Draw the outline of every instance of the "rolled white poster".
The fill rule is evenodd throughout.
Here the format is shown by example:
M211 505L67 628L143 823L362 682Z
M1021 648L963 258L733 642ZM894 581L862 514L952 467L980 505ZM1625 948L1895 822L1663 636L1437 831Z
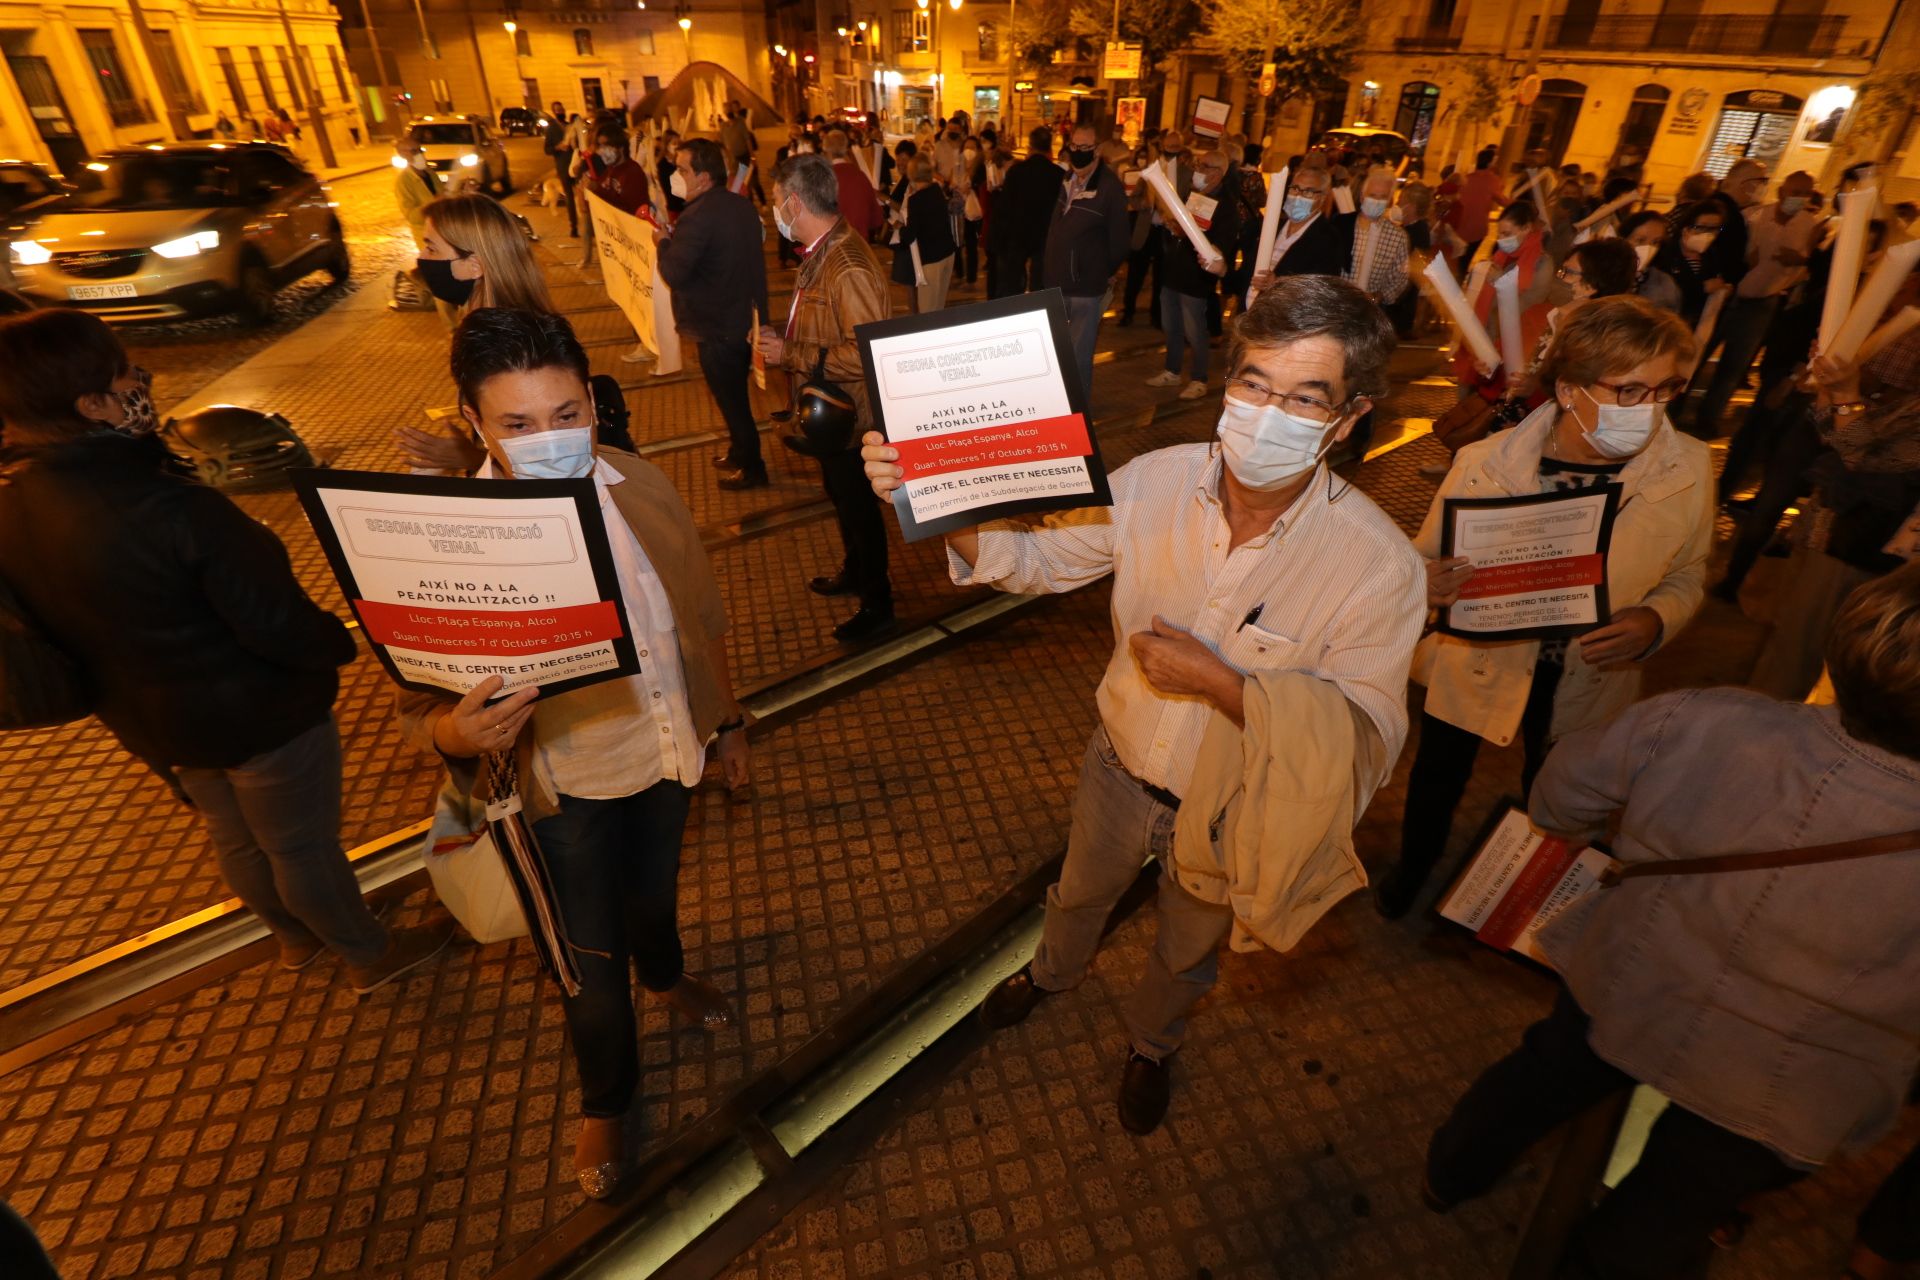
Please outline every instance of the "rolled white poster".
M1506 271L1494 283L1495 297L1500 319L1500 350L1510 384L1516 381L1525 368L1524 337L1521 326L1521 310L1519 298L1518 269Z
M918 242L916 241L909 245L916 286L924 287L927 283L924 273L923 262Z
M1694 332L1695 354L1688 371L1689 380L1702 361L1712 337L1720 314L1732 290L1728 289L1709 295Z
M1859 362L1864 363L1892 342L1902 337L1920 323L1920 307L1907 306L1873 331L1861 346L1856 357Z
M1337 211L1342 214L1351 214L1354 210L1354 204L1351 189L1345 186L1333 188L1331 193L1332 201Z
M1469 309L1476 308L1479 297L1484 288L1492 267L1491 258L1483 256L1471 265L1465 297Z
M870 161L865 150L856 147L851 151L858 167L876 189L880 186L880 171L877 164Z
M1434 254L1423 271L1437 302L1449 315L1461 339L1478 359L1489 365L1499 365L1500 354L1459 288L1442 255Z
M884 141L877 141L871 145L871 169L870 176L876 187L880 184L885 168L884 164L885 146Z
M1284 166L1279 172L1269 176L1267 199L1259 242L1258 255L1255 260L1256 270L1261 271L1269 270L1280 223L1283 217L1284 200L1290 177L1290 169ZM1250 290L1249 301L1254 295L1258 290Z
M1822 343L1822 353L1834 358L1850 360L1855 358L1869 336L1879 324L1883 314L1920 258L1920 240L1910 240L1888 248L1858 294L1846 319L1830 344Z
M1546 234L1552 235L1553 223L1544 186L1545 177L1549 171L1545 169L1535 169L1530 172L1529 189Z
M1203 262L1222 259L1224 255L1208 239L1183 202L1178 198L1162 167L1149 165L1143 175L1160 200L1166 216L1180 227Z
M1616 212L1637 201L1640 197L1640 191L1636 188L1597 209L1586 217L1575 223L1576 228L1581 229L1592 227Z
M1844 201L1821 318L1816 346L1823 353L1830 350L1851 310L1857 288L1860 268L1864 259L1870 219L1878 203L1877 189L1865 188L1847 194Z

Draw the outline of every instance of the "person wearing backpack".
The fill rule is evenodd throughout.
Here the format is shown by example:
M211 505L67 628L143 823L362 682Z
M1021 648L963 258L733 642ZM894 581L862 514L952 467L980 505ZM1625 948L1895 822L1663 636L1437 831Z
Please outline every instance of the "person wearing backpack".
M160 439L145 380L104 321L82 312L46 309L0 320L0 587L13 601L9 649L25 634L66 656L85 699L68 718L90 709L127 750L176 779L206 825L224 881L274 934L283 968L302 969L329 949L341 958L356 991L371 992L440 951L450 936L449 926L388 930L368 910L339 841L341 744L332 713L339 668L354 659L357 646L343 624L307 598L278 539L222 495L176 472ZM10 661L0 673L7 708L23 705L25 671Z
M1864 1151L1893 1130L1920 1061L1920 949L1913 946L1913 905L1920 901L1920 562L1858 587L1836 615L1825 649L1836 705L1814 706L1724 687L1663 694L1559 740L1532 787L1528 813L1536 826L1584 844L1617 819L1612 883L1571 901L1541 931L1538 944L1566 984L1554 1010L1469 1088L1429 1144L1425 1198L1437 1210L1483 1193L1540 1137L1609 1095L1643 1082L1672 1100L1653 1125L1639 1163L1573 1231L1559 1276L1591 1280L1652 1280L1701 1274L1713 1249L1712 1232L1737 1219L1743 1200L1790 1185L1837 1155Z

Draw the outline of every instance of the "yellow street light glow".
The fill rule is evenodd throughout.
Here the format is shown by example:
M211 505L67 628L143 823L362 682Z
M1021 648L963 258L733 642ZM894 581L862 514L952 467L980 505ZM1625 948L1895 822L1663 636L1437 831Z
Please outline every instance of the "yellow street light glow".
M858 29L862 32L868 31L869 23L867 19L860 19L857 23Z
M687 17L681 17L678 21L678 25L683 32L690 30L692 23L691 19Z
M511 20L507 20L502 24L505 31L511 35L517 31L517 23Z
M783 58L788 56L788 51L783 44L775 44L773 48L776 55Z

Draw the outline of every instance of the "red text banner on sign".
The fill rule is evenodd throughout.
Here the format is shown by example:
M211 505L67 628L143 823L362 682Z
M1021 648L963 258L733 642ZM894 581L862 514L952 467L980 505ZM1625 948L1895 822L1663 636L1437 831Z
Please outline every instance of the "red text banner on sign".
M1077 413L919 439L892 441L908 481L959 471L1068 457L1084 457L1093 453L1085 416Z
M1461 599L1473 599L1563 588L1596 586L1604 580L1604 557L1593 554L1477 568L1460 593Z
M520 613L439 610L360 600L354 604L368 637L376 642L401 648L449 654L516 654L568 648L616 639L623 634L618 603L607 601Z

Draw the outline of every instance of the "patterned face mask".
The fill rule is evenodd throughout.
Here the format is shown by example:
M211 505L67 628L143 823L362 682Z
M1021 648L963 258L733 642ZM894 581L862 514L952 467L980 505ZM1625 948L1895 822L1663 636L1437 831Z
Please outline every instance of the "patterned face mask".
M137 379L137 385L127 391L116 393L123 413L119 422L109 424L113 429L131 436L142 436L157 430L157 414L150 396L151 374L136 365L132 371Z

